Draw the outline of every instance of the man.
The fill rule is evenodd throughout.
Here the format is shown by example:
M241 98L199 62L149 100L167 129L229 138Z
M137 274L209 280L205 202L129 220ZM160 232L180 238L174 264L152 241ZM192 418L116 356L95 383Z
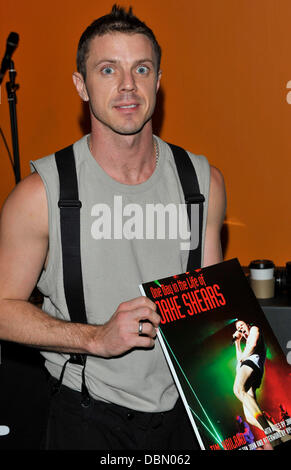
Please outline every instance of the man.
M236 378L234 384L234 393L241 402L243 407L244 413L248 423L264 431L270 428L271 423L267 419L257 403L256 396L256 390L260 387L263 376L266 356L266 350L262 333L256 325L250 325L240 319L236 323L236 331L233 336L236 348L237 364ZM266 450L272 450L272 445L267 444L263 445ZM242 351L241 344L241 340L245 341L245 347Z
M262 411L257 402L256 395L256 391L261 385L264 373L266 356L266 347L261 329L256 325L249 324L239 319L235 324L236 331L233 336L236 348L237 364L236 376L234 384L234 392L236 396L242 403L246 419L248 423L264 431L265 431L269 438L271 428L274 436L270 438L270 442L266 442L263 446L264 450L272 450L276 447L284 442L290 442L290 435L280 437L278 433L280 430L266 411ZM245 347L242 351L241 344L242 339L245 343Z
M266 350L262 334L258 327L254 325L252 326L243 321L239 320L236 323L236 331L233 336L236 348L237 364L237 372L234 387L234 394L242 401L246 417L249 423L257 425L262 429L269 426L264 420L263 415L260 411L255 398L255 390L260 387L264 371L264 367L266 355ZM242 339L245 341L245 347L242 351L241 344ZM260 425L255 418L256 415L262 422Z
M180 249L181 239L146 236L151 230L149 225L141 235L138 224L130 224L130 218L120 227L120 210L128 216L140 207L144 215L149 204L182 204L181 187L170 149L167 144L153 134L151 120L161 79L160 62L160 48L151 30L130 12L114 6L111 13L95 21L83 34L79 43L77 59L78 72L73 74L73 81L82 100L89 102L92 133L74 144L80 198L82 202L81 225L83 279L88 324L70 323L63 286L58 201L58 176L53 155L32 163L35 172L21 182L9 197L2 211L0 238L0 295L0 338L36 346L44 351L47 367L53 379L58 379L63 372L62 386L52 399L46 448L71 449L195 449L195 439L160 347L155 338L160 319L152 302L139 294L138 284L186 270L188 252ZM201 190L206 199L203 226L203 265L209 265L221 261L220 233L225 211L225 192L222 174L203 158L192 156ZM28 303L29 295L37 282L45 297L43 311ZM64 370L69 353L87 354L86 368L68 363ZM90 396L90 406L82 407L80 393L83 370Z

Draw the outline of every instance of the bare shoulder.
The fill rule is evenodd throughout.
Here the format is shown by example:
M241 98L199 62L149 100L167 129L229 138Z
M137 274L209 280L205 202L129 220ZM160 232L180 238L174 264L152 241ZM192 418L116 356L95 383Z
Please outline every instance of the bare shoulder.
M259 333L259 329L256 325L252 325L250 329L250 332L254 335L258 335Z
M217 191L222 191L224 194L225 192L225 186L224 177L221 171L216 167L212 165L210 167L210 180L212 188L212 190Z
M224 178L222 172L217 168L213 166L210 166L210 181L209 204L209 212L210 218L212 217L217 220L223 221L225 216L226 206L226 194Z
M0 222L0 298L21 299L28 299L36 283L46 259L48 251L48 215L45 189L41 179L38 174L32 174L22 180L14 189L10 194L2 208Z
M7 198L6 202L15 202L19 198L24 197L29 200L31 196L41 197L45 196L45 189L41 178L38 173L34 172L19 182L12 191Z
M205 267L222 261L223 257L220 238L221 229L225 218L226 206L226 196L224 178L220 170L213 166L210 166L210 183L209 198L207 218L205 240L203 264Z
M1 211L1 229L6 228L17 225L22 226L23 230L26 226L30 226L32 230L37 229L45 234L47 230L47 201L45 188L40 176L36 173L33 173L25 178L19 183L16 186L6 199Z

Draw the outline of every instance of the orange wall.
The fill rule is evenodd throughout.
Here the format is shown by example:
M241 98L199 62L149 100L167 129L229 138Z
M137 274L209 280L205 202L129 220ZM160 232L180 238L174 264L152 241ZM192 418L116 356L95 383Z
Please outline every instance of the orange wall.
M159 112L155 121L159 123L161 137L197 153L205 154L211 163L221 169L225 177L228 199L227 217L224 229L225 258L238 257L245 266L252 258L265 257L272 258L277 265L284 265L287 260L291 260L290 239L291 200L290 193L291 167L291 108L287 85L291 77L291 1L286 0L133 0L119 2L123 5L132 4L136 13L153 28L163 49L163 81ZM108 0L88 0L82 4L76 0L52 0L46 3L33 0L2 2L0 13L0 54L2 59L8 34L13 30L20 34L19 46L14 56L19 86L17 106L22 178L29 173L29 160L48 154L78 139L83 133L80 123L82 116L82 106L72 84L71 75L75 67L75 54L78 40L83 30L93 19L108 12L113 2ZM0 205L14 186L14 177L2 140L0 144ZM0 125L10 145L10 125L5 86L7 74L1 89Z

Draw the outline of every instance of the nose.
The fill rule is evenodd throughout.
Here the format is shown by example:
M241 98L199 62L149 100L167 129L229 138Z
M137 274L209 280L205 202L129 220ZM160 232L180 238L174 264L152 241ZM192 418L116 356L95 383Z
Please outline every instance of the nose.
M136 85L134 77L132 71L124 71L121 76L119 87L119 92L129 92L136 91Z

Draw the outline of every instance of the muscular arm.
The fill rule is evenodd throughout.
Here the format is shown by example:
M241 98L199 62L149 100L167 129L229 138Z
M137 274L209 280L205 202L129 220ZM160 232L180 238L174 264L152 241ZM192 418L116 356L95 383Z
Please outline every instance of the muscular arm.
M225 216L226 204L226 197L224 181L222 174L217 168L211 166L210 171L210 187L207 220L204 250L204 257L203 266L207 266L218 263L223 261L220 235L221 237L221 230Z
M247 340L246 345L243 352L241 356L241 359L242 361L247 359L254 351L258 341L259 337L259 330L256 326L252 326L254 327L251 327L249 335Z
M0 338L41 348L66 352L75 352L95 354L107 357L118 355L134 347L152 347L154 343L155 329L158 325L159 317L155 312L155 305L149 299L142 297L125 302L119 306L111 319L104 325L84 325L63 321L50 316L28 301L32 291L35 286L46 259L48 248L48 228L47 205L45 190L39 175L33 174L22 181L9 196L2 209L0 223ZM151 321L144 326L144 332L147 336L137 336L138 322L142 319Z
M242 356L241 341L241 337L242 336L238 335L236 341L235 340L236 355L237 361L239 362L239 366L241 361Z

